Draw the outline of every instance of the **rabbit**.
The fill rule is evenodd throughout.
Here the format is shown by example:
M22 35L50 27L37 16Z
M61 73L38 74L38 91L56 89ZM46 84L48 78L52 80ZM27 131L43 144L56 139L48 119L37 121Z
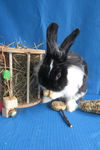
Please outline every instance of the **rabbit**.
M78 106L77 101L83 98L83 97L86 93L87 89L87 85L88 71L87 64L83 59L83 58L74 52L70 50L70 48L72 45L75 39L80 32L80 31L78 28L73 31L68 37L67 36L59 47L57 44L57 38L58 24L56 23L51 23L47 28L46 37L47 43L47 50L44 58L43 61L40 66L38 72L38 80L41 87L44 91L46 89L52 91L52 93L50 97L43 96L43 103L49 102L58 98L64 98L65 100L67 111L72 112L76 110Z

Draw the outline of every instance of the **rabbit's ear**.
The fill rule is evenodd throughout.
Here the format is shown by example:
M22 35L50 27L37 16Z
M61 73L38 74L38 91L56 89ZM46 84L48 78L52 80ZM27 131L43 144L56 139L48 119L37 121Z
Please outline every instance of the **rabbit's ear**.
M68 51L73 43L75 39L80 32L80 30L79 29L75 29L69 36L65 38L60 47L60 50L64 51L63 50L67 52L68 52Z
M46 32L47 36L46 34L47 40L47 51L48 53L52 53L56 50L58 49L57 42L56 44L57 38L58 25L56 23L52 23L48 26L47 30L47 34Z

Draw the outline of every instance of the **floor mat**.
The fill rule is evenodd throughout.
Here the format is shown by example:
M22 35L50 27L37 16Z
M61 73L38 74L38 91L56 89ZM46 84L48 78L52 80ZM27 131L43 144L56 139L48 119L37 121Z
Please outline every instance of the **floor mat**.
M0 150L100 150L100 115L99 115L88 113L83 112L79 109L74 112L71 113L65 112L70 121L73 125L72 129L66 125L59 113L49 108L48 104L40 104L38 105L33 107L21 109L18 109L18 113L16 117L10 118L5 118L1 116L0 117Z

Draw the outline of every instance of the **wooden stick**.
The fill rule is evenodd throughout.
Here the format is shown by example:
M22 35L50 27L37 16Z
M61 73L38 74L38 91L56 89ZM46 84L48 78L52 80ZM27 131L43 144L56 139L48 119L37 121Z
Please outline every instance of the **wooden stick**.
M38 49L34 49L26 48L27 49L23 48L7 48L5 47L3 51L4 52L6 52L11 53L9 52L14 53L23 53L27 54L25 53L36 54L44 54L45 52L45 50ZM0 48L0 51L2 51L2 48Z
M1 84L2 86L2 82L1 73L0 75L0 101L2 98L2 87Z
M62 114L65 120L68 125L68 126L72 128L72 125L69 121L66 115L65 115L63 110L60 110L60 111Z
M38 83L38 99L40 99L40 85ZM42 53L40 56L40 61L42 61Z
M26 103L18 106L15 108L24 108L33 106L38 104L43 100L38 100L36 101L35 101L31 103L26 104Z
M30 93L30 54L28 52L27 57L27 103L29 103Z
M9 56L9 60L10 72L11 76L10 83L10 90L9 88L10 92L9 94L11 94L8 96L12 97L13 95L13 83L12 79L13 75L13 68L12 70L13 66L12 68L13 63L12 54L10 51ZM9 84L9 83L8 82L8 84Z

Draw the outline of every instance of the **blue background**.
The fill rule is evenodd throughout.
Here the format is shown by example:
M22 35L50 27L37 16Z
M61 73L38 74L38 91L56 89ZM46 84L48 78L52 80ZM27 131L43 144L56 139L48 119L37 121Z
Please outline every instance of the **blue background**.
M100 41L100 0L0 0L0 43L4 44L8 44L12 42L16 41L20 43L29 47L33 47L34 43L38 44L42 42L44 45L40 48L45 49L46 47L45 43L46 41L46 29L49 23L53 22L57 22L59 24L58 41L59 45L65 37L76 28L80 28L81 32L73 45L72 50L80 54L86 61L88 65L89 70L88 91L86 98L89 99L93 99L100 98ZM100 120L98 116L91 114L84 113L78 110L70 114L68 114L71 121L75 126L71 129L67 127L56 112L52 111L45 105L38 105L38 106L31 108L20 110L18 114L15 118L10 118L8 119L0 117L0 150L32 150L34 149L39 150L43 150L47 149L50 150L54 149L61 150L67 149L68 150L100 150Z
M78 27L79 29L80 27L81 32L72 48L72 50L80 54L85 59L88 64L89 70L88 95L100 95L100 71L99 67L100 63L99 59L100 57L100 1L98 0L24 0L0 0L0 43L7 44L16 41L20 43L29 47L32 47L35 42L37 44L43 42L44 44L41 48L45 48L46 33L46 29L49 23L53 22L57 22L59 25L58 40L58 44L60 44L65 37L74 29Z

